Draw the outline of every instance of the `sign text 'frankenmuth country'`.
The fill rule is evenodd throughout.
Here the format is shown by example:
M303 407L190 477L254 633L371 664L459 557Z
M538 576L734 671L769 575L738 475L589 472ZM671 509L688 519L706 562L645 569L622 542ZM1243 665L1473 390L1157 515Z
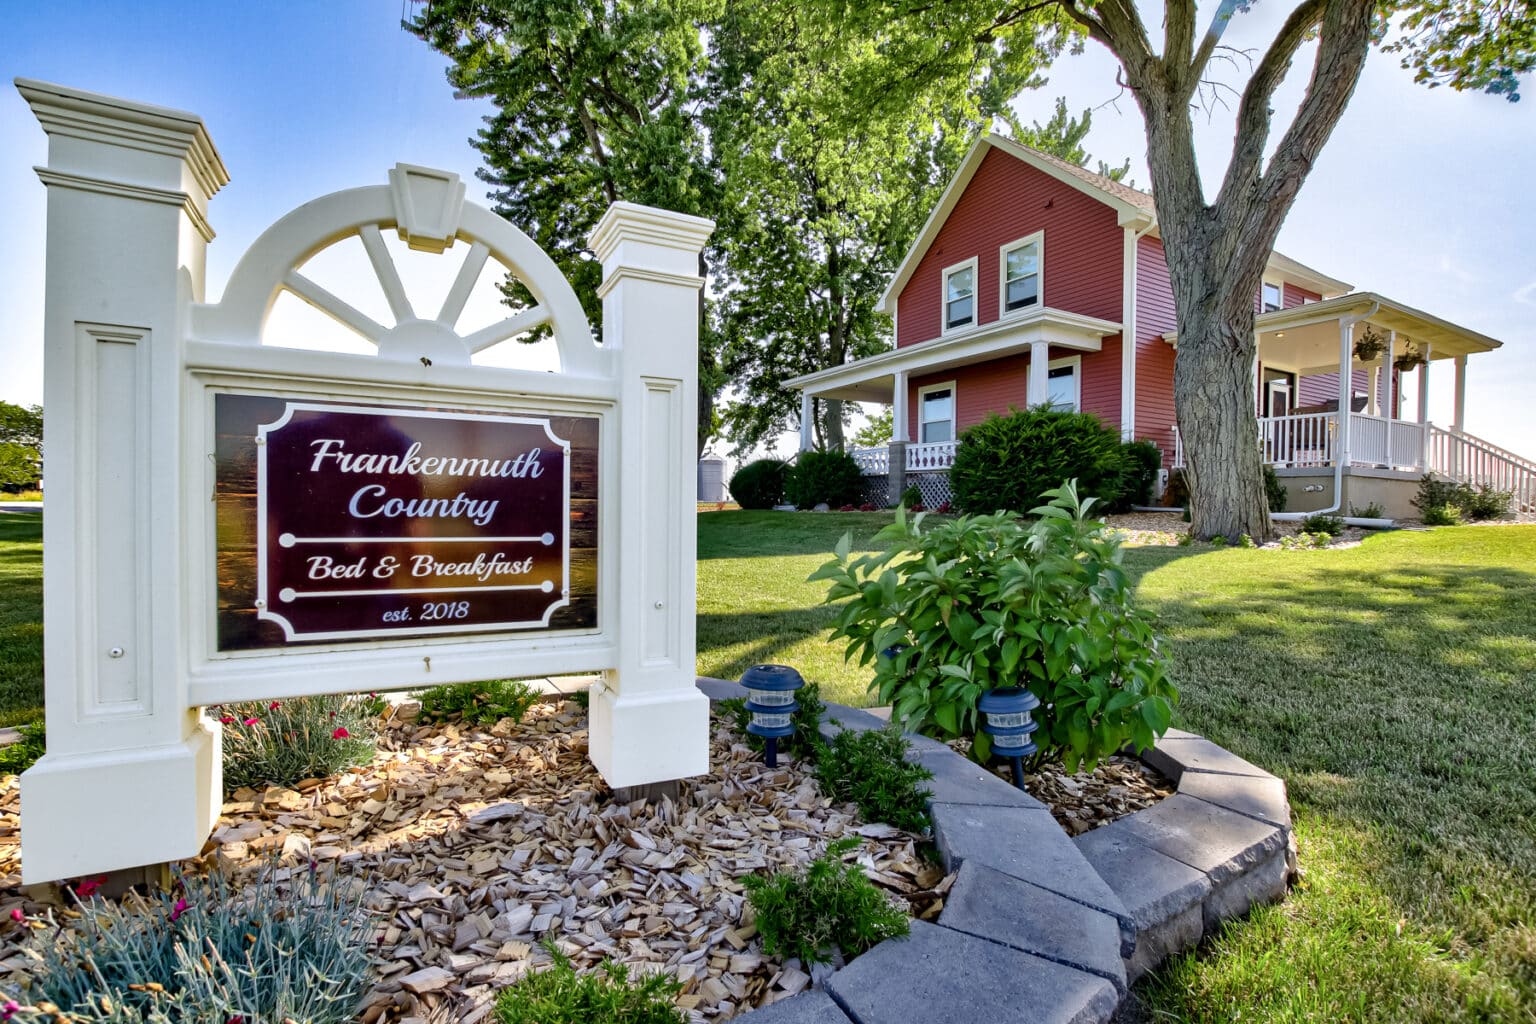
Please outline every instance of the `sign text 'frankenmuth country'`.
M554 611L570 603L570 442L556 435L549 418L289 402L278 420L260 425L257 434L257 613L279 625L288 641L425 635L547 626Z

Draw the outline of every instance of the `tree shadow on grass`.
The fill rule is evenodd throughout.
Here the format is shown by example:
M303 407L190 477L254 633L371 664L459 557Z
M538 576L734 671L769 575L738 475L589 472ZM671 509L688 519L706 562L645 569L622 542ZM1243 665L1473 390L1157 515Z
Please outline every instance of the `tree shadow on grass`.
M700 560L798 555L823 555L829 558L843 533L853 532L855 550L869 549L872 536L895 519L892 512L851 513L825 512L726 511L709 513L698 517L698 556Z

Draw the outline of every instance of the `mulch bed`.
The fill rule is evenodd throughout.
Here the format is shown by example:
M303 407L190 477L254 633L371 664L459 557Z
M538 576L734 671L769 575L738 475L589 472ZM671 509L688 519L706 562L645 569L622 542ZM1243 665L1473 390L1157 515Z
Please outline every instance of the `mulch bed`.
M381 735L380 753L368 767L328 779L234 793L200 859L182 865L185 870L219 867L234 874L271 870L273 856L295 866L314 862L367 885L369 907L378 914L378 983L366 1001L361 1021L478 1022L490 1016L495 992L552 959L539 940L548 938L581 969L614 959L638 971L667 971L685 984L680 1003L695 1021L714 1022L798 993L813 984L808 965L764 955L740 877L804 865L844 834L864 837L855 857L867 876L924 920L937 917L953 879L925 855L923 837L858 820L855 808L825 799L801 764L786 760L773 770L723 720L713 722L710 775L683 782L678 802L618 804L587 758L586 711L571 700L537 704L520 724L507 719L488 727L417 724L411 704L394 710ZM1077 834L1170 795L1173 787L1132 758L1114 758L1090 775L1044 770L1026 780L1070 834ZM13 907L34 918L44 910L19 890L19 803L16 777L0 778L0 978L10 986L21 986L38 962L16 944L24 929L9 923Z

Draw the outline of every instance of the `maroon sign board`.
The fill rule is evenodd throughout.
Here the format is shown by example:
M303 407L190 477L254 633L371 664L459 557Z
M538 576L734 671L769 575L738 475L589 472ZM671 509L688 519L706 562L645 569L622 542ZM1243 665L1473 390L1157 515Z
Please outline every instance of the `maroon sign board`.
M572 442L595 441L596 422L590 418L494 414L220 395L219 400L256 401L243 419L254 419L254 618L243 641L238 628L220 629L221 648L437 636L448 634L570 627L572 596L572 473L576 454Z

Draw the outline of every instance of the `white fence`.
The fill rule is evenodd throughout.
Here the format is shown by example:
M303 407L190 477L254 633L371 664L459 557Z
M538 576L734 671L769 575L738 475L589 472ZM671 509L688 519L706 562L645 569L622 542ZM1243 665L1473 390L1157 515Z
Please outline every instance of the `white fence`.
M1471 435L1449 431L1430 425L1427 449L1429 470L1439 475L1511 493L1514 498L1514 508L1524 511L1536 511L1536 463Z
M948 470L953 464L957 443L953 441L946 442L912 443L905 446L905 472L926 472ZM885 447L854 449L849 452L865 476L883 476L889 473L889 449Z

